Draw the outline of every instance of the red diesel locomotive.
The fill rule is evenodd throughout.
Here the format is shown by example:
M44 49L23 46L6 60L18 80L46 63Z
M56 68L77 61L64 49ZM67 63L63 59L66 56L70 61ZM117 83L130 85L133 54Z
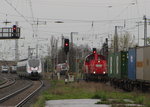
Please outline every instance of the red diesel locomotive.
M92 54L87 55L84 62L84 68L83 66L84 72L85 81L86 80L95 80L93 81L98 80L105 80L105 78L107 74L107 66L106 62L107 62L104 56L101 55L96 52L96 50L94 50Z

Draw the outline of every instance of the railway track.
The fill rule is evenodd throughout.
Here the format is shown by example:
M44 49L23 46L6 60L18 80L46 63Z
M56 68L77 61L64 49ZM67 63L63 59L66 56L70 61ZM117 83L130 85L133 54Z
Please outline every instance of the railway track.
M0 86L6 83L7 82L7 78L1 77L0 78L0 82L1 80L0 85Z
M16 82L16 76L15 75L7 74L8 75L0 73L0 77L2 82L0 84L0 90L4 88L8 87L12 85Z
M26 86L22 88L21 88L18 90L12 93L11 93L8 95L0 99L0 107L7 106L12 106L19 107L24 105L37 91L41 89L43 85L43 81L32 81L31 83Z
M0 89L2 89L10 86L14 84L16 81L14 78L5 78L5 81L4 82L0 84Z

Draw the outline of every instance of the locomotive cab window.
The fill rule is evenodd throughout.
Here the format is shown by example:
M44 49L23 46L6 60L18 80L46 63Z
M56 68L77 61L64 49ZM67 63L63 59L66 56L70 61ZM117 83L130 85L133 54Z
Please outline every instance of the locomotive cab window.
M86 58L86 62L88 63L92 60L94 59L94 55L93 54L91 55Z
M98 60L105 60L105 57L100 55L99 57L98 55Z

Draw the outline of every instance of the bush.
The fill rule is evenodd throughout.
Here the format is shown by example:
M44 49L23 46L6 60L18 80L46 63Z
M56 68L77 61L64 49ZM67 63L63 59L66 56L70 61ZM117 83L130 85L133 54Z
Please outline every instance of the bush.
M144 102L145 97L143 96L138 96L140 97L136 97L135 102L136 103L141 104L145 103Z
M96 99L101 99L101 101L107 101L107 96L106 92L98 92L91 98Z

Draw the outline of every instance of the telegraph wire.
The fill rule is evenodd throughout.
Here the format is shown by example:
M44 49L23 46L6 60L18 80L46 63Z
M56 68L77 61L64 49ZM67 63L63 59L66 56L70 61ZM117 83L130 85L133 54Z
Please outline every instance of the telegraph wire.
M36 17L36 19L43 20L47 22L51 22L51 24L53 20L53 22L56 21L61 20L67 23L91 23L93 21L96 23L112 22L121 21L127 20L125 21L132 20L140 19L143 17L139 17L124 19L120 19L108 20L88 20L78 19L80 20L72 19L59 19L55 18L57 19L47 18L41 18L43 17L40 18ZM7 14L8 15L8 16L19 17L23 17L26 23L27 21L30 25L31 23L29 22L33 22L33 21L32 17L27 16L23 16L19 11L17 12L19 15L20 16L12 14ZM4 13L0 12L0 14L5 15L7 15L5 14L7 13ZM21 22L23 22L22 20ZM35 20L35 17L34 18Z
M32 25L25 16L18 11L17 8L12 5L12 3L11 3L7 0L3 0L14 9L25 21L31 25Z
M109 1L108 3L92 3L94 2L90 3L85 2L77 4L76 2L62 2L64 3L60 2L54 2L56 3L52 2L51 3L53 7L54 5L57 6L63 6L76 7L80 7L84 8L91 7L97 8L98 7L106 7L106 8L110 6L115 7L121 7L125 5L128 5L128 3L124 3L120 4L109 5ZM40 4L43 5L47 6L48 5L49 7L49 4ZM88 6L88 4L89 4L89 5Z
M34 17L33 11L32 2L33 1L29 0L30 9L31 11L32 21L35 22ZM30 26L32 26L33 34L33 38L35 33L35 32L33 24Z

